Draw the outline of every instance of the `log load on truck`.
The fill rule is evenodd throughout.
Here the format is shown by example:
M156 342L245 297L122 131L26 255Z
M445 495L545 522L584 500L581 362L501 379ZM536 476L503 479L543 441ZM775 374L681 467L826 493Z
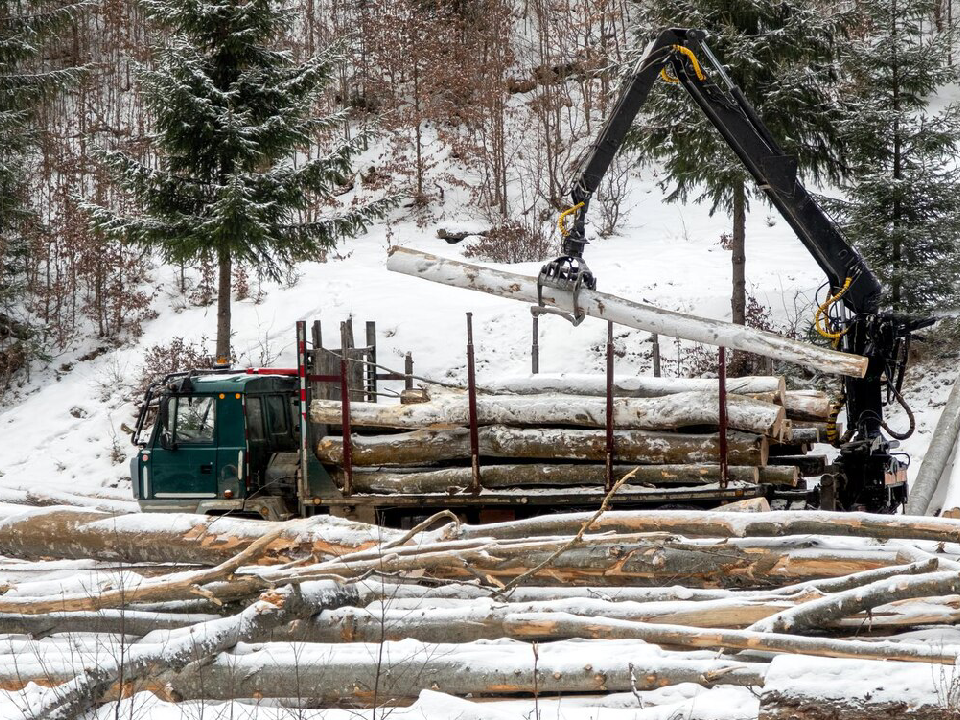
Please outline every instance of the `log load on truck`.
M913 420L901 393L912 331L933 323L891 313L880 307L881 287L875 275L798 179L796 161L784 153L707 45L704 31L674 28L664 31L649 44L598 137L582 161L571 192L573 203L561 216L563 254L539 273L536 313L559 312L576 324L584 318L577 298L596 289L596 279L584 261L586 213L592 197L658 77L685 88L828 276L829 298L817 311L816 326L839 350L863 361L861 370L843 379L847 432L833 432L838 406L823 419L840 454L833 465L805 456L812 442L824 441L820 427L795 427L780 413L769 425L726 428L727 399L721 390L720 419L700 416L699 425L658 428L652 418L670 416L666 405L622 409L629 399L606 392L606 428L599 428L586 409L571 420L536 415L522 422L496 422L516 409L487 410L487 421L480 416L472 381L468 401L448 395L429 411L386 414L357 406L359 428L351 428L350 349L342 342L340 374L318 372L318 343L308 347L305 322L298 323L298 368L288 370L196 371L170 375L148 389L132 441L141 448L131 464L132 488L143 510L249 514L274 519L325 512L370 521L403 522L445 507L479 521L541 514L559 508L595 508L607 497L619 506L708 507L736 499L765 497L795 507L811 503L831 508L894 512L906 500L905 459L895 443L913 430ZM342 400L335 409L319 397L311 409L309 388L315 382L340 383ZM896 402L906 408L911 427L899 434L884 421L884 406ZM612 473L640 467L631 483L610 494ZM797 488L799 473L822 476L824 493ZM781 388L770 397L744 398L743 403L788 404ZM548 305L547 293L568 296L570 312ZM571 407L587 407L574 390L564 400ZM756 407L750 418L772 417L769 408ZM629 418L627 427L612 428L614 418ZM674 336L699 340L674 327ZM403 414L405 425L390 421Z

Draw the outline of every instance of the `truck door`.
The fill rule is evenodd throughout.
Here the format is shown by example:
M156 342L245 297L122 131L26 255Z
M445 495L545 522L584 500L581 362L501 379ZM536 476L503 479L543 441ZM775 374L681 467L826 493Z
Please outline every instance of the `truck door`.
M184 395L165 398L166 406L160 420L150 462L152 473L148 497L159 499L187 499L194 500L217 498L217 453L215 428L216 424L216 398L211 395Z

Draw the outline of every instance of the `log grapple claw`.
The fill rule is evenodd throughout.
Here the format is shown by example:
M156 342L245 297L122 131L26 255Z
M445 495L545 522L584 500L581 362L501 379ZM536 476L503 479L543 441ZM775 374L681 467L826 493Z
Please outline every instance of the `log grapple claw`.
M538 276L538 304L530 308L533 315L551 314L558 315L566 319L576 326L584 320L585 314L579 304L579 293L582 287L592 290L596 289L596 279L582 257L565 255L543 265ZM573 314L557 308L545 306L543 300L543 287L571 293Z

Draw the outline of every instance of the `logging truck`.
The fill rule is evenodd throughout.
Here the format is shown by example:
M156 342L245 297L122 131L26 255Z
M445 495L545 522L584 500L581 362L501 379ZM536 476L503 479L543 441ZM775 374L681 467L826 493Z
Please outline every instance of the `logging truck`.
M603 383L535 376L534 395L522 384L478 391L473 372L463 391L435 386L413 388L413 373L376 373L375 346L351 347L349 323L341 324L342 348L330 349L308 342L306 322L297 322L298 367L200 370L170 374L147 388L132 439L140 450L131 461L132 492L143 510L251 516L274 520L321 513L403 526L440 509L451 509L467 519L487 521L520 518L563 509L594 509L605 499L615 480L632 471L633 480L608 498L617 507L673 507L706 508L733 501L764 498L807 505L807 492L797 488L805 464L822 473L823 462L802 456L817 433L791 428L786 416L783 378L731 378L723 437L717 430L719 407L715 381L627 377ZM377 403L379 380L404 381L400 404ZM787 450L800 455L771 458L771 446L779 438ZM312 337L321 336L316 321Z
M840 453L834 464L820 466L822 494L811 496L797 486L797 475L768 469L771 443L785 447L786 467L810 466L807 443L768 408L755 408L747 428L727 427L726 397L721 384L718 416L701 418L707 435L659 427L656 418L671 416L661 403L631 403L608 389L602 421L586 408L572 422L541 418L540 427L515 427L509 413L485 404L486 421L480 420L472 372L467 397L444 399L445 409L459 418L454 429L399 424L396 415L367 412L370 426L409 431L366 438L352 433L350 366L360 366L343 334L338 360L341 372L323 371L319 342L308 348L305 323L298 323L298 365L295 369L179 373L149 388L133 439L140 449L131 464L132 488L143 510L249 514L274 519L321 512L391 523L449 507L475 521L524 516L565 508L596 507L606 497L620 506L705 507L736 499L765 497L832 508L893 512L906 500L905 457L896 451L896 441L909 435L915 423L901 393L912 331L932 324L881 309L881 288L876 276L800 182L795 160L783 151L706 44L703 30L666 29L646 48L600 133L584 157L571 191L572 206L561 214L562 255L544 266L532 289L525 278L490 269L484 274L463 264L402 250L391 255L388 268L442 282L534 302L533 313L559 313L577 325L587 314L627 323L610 314L624 303L596 291L596 279L584 261L586 213L592 197L658 77L686 90L827 274L830 291L815 317L815 326L840 352L753 331L758 341L740 348L778 359L812 364L820 357L843 378L843 396L825 420L832 429L841 406L846 404L847 432L829 432ZM640 326L677 337L720 345L746 336L748 330L632 304L646 315ZM334 408L319 401L311 408L311 386L339 382L340 399ZM884 420L884 406L894 401L905 408L911 427L899 433ZM615 472L646 467L637 483L610 496ZM468 277L473 287L450 279ZM406 423L419 414L402 413Z

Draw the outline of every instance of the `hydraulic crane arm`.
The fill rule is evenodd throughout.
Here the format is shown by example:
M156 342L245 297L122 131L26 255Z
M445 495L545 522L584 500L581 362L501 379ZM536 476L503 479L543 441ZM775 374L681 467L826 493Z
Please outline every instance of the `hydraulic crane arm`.
M570 230L563 240L563 255L573 261L574 277L579 267L585 270L584 284L593 287L594 279L582 261L585 238L585 218L591 200L656 81L661 78L677 82L684 87L813 256L828 278L835 293L841 290L849 277L852 281L841 299L854 313L875 312L879 306L880 284L860 254L851 246L797 178L796 160L780 148L741 91L728 76L705 42L705 32L698 30L674 28L665 30L647 46L598 137L582 161L571 189L575 217Z
M841 448L838 495L843 506L892 511L905 497L902 463L889 452L893 446L882 434L882 428L901 439L913 431L913 419L907 407L911 430L904 434L891 431L883 419L883 388L887 387L887 403L895 399L906 408L899 391L907 359L911 331L930 324L933 320L915 320L880 310L881 284L857 250L851 245L798 179L796 160L783 151L740 90L730 78L705 42L706 33L700 30L676 28L665 30L647 46L596 140L582 160L571 189L572 207L561 214L562 256L542 267L539 284L573 292L575 302L580 286L596 289L596 280L583 258L586 216L592 198L658 77L682 85L824 271L830 284L830 299L817 313L817 324L828 305L841 300L849 313L824 333L849 352L866 355L870 360L865 378L844 380L849 429ZM548 312L541 303L535 312ZM576 323L583 318L569 317Z

